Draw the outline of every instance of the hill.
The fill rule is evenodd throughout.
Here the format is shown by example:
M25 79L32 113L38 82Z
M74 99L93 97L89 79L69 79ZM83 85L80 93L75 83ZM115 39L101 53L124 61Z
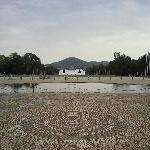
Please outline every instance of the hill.
M58 69L65 69L63 68L68 69L79 69L79 68L84 70L88 67L94 65L100 65L98 64L108 65L109 62L107 61L98 62L94 61L89 62L85 61L82 60L74 57L70 57L68 58L67 58L58 62L55 62L51 64L53 66L57 68Z

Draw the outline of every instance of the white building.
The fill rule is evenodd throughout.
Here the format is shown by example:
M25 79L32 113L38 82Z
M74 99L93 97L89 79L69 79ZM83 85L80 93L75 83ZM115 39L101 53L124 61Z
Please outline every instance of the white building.
M83 69L70 70L64 69L66 70L61 70L59 71L59 75L85 75L85 71L81 70Z

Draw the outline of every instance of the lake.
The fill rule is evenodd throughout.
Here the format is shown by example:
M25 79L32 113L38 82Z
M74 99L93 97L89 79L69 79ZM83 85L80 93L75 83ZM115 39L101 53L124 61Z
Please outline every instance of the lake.
M73 93L77 92L81 92L85 93L90 92L95 93L93 92L106 93L150 93L150 85L139 85L115 84L94 83L39 83L41 84L34 85L34 92L38 93L49 92L73 92ZM33 91L33 86L30 84L13 84L11 85L0 85L0 93L32 93Z

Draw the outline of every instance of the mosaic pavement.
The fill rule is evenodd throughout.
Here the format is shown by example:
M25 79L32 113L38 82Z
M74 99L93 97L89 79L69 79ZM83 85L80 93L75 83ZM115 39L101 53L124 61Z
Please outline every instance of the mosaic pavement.
M24 94L4 95L0 95L0 149L3 150L75 150L138 150L150 150L150 94L101 94L97 93L93 94L74 93L76 94L66 93L46 93L44 94Z

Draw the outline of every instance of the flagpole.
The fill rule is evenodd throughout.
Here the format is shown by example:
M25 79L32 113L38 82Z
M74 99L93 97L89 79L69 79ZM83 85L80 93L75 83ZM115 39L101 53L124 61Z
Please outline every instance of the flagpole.
M150 75L150 53L148 51L148 75Z

